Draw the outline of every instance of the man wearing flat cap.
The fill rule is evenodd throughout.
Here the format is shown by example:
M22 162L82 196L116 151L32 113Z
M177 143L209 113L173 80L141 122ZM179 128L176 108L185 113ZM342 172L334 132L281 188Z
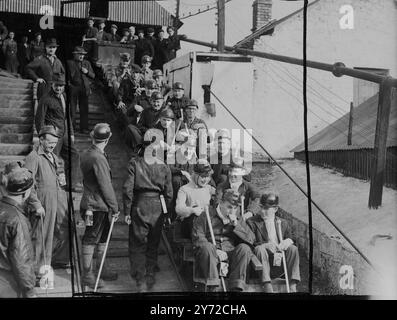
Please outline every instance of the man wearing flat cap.
M254 241L254 236L252 232L242 219L238 218L236 214L236 210L239 203L239 194L230 189L225 191L221 200L218 205L209 207L209 214L216 244L216 246L213 245L210 230L205 213L200 215L194 220L192 236L195 257L194 274L194 280L196 287L199 291L215 291L220 282L218 268L218 264L221 264L221 272L223 275L228 274L228 291L243 291L245 287L247 268L253 254L251 248ZM228 268L224 268L226 260L228 264Z
M118 28L117 25L113 24L111 26L110 32L111 31L108 37L110 42L113 43L119 43L121 39L121 38L117 33Z
M86 221L86 215L92 214L93 220L91 225L87 225L85 231L82 241L83 261L83 272L82 283L94 289L96 278L92 262L95 249L97 249L97 260L96 266L98 271L105 250L106 242L110 229L110 223L111 217L119 218L119 207L115 192L112 183L112 178L110 164L105 149L112 135L110 127L107 123L98 123L91 132L92 146L81 155L81 170L83 174L84 190L80 205L80 211ZM118 273L111 271L107 263L105 263L102 270L101 279L112 281L117 279ZM103 287L102 280L97 287Z
M90 80L95 79L95 74L89 61L83 58L87 53L83 47L76 46L73 52L74 59L67 61L67 65L69 77L68 81L70 93L70 109L73 126L76 130L76 115L77 105L79 106L80 120L80 133L85 134L89 134L88 125L89 104L88 103L90 93L91 95Z
M143 56L147 55L152 58L154 57L154 49L151 42L144 37L144 32L142 29L138 30L138 40L135 41L136 48L135 49L135 64L141 65Z
M68 187L73 189L71 190L77 192L81 191L82 186L80 181L79 162L79 155L74 145L74 131L71 119L69 116L70 130L68 125L66 105L66 99L64 94L65 86L65 80L63 76L58 75L54 75L51 87L50 92L40 100L35 117L35 123L38 133L46 125L51 125L55 127L59 130L59 139L54 151L57 156L61 156L65 163L65 170ZM71 167L71 181L69 181L69 167ZM69 151L71 154L71 162L69 166ZM70 137L71 143L69 143L69 135Z
M247 220L247 223L255 235L254 247L255 245L254 253L262 263L263 267L261 279L264 292L271 293L273 292L271 281L271 275L277 277L283 274L281 251L285 253L286 264L290 288L290 292L296 292L296 286L300 281L299 258L298 248L294 245L293 236L288 221L276 216L276 212L278 211L279 199L278 195L271 193L261 195L260 202L260 213ZM279 232L278 224L281 223L281 235Z
M89 59L94 63L97 61L98 57L98 53L97 38L98 30L94 25L94 19L90 16L87 20L87 28L86 28L82 38L83 48L84 46L85 51L87 51Z
M109 32L108 34L105 30L106 22L105 24L105 19L99 19L98 22L98 30L97 35L96 37L98 42L105 41L110 41Z
M38 86L37 97L39 101L42 96L50 92L51 86L53 79L54 75L56 74L64 78L65 76L65 70L61 61L57 58L55 54L58 47L57 40L54 38L47 40L45 47L46 53L43 55L38 57L27 65L25 68L25 71L28 78L31 79L39 84Z
M44 228L42 231L39 221L35 219L31 221L32 225L32 238L35 260L35 271L37 276L40 277L40 268L44 265L44 261L51 266L53 254L53 245L55 241L59 245L57 249L65 245L66 240L67 218L67 196L62 187L65 183L65 178L60 170L58 157L53 153L60 137L57 129L51 125L46 125L40 128L39 137L39 143L26 158L24 166L32 172L36 191L38 199L45 210L45 216L43 220ZM66 264L68 259L64 259L62 263ZM45 244L45 248L43 248L43 240Z
M0 298L27 298L36 297L34 289L36 281L34 270L34 261L32 245L29 232L30 226L25 209L25 203L29 197L33 184L33 180L31 172L25 168L20 168L11 172L8 176L6 188L6 194L0 201Z
M33 39L30 43L30 59L31 61L45 53L45 44L43 40L42 41L42 36L41 32L36 32L34 36L34 41Z
M146 55L145 54L142 58L141 63L141 72L143 76L144 81L153 80L153 72L150 67L151 67L152 59L150 56Z

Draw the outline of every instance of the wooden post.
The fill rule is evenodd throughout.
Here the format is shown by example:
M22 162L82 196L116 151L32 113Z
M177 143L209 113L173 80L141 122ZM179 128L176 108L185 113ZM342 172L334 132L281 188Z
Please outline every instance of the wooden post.
M217 34L217 41L218 45L217 48L218 52L224 52L225 50L225 0L218 0L217 5L218 9L218 13Z
M348 131L347 144L347 145L351 145L352 143L352 137L353 119L353 102L351 102L350 105L349 123Z
M177 0L176 5L176 19L179 20L180 14L180 0Z
M392 77L386 77L380 84L378 109L376 127L374 147L373 153L374 157L373 165L371 171L371 178L369 200L368 204L369 208L377 209L382 203L382 198L386 161L387 145L386 147L389 125L389 120L392 102Z

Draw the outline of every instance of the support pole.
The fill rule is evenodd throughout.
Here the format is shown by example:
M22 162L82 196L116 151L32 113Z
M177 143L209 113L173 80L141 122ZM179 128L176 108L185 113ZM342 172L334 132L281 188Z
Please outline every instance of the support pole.
M392 82L393 78L387 76L380 84L378 109L375 135L374 150L373 149L374 157L374 161L372 166L371 175L370 191L369 198L368 207L372 209L377 209L382 203L383 188L386 164L387 144L387 140L389 125L389 120L392 102Z
M222 52L222 54L225 50L225 0L218 0L217 4L218 12L217 34L217 41L218 43L217 48L218 52Z
M347 145L351 145L352 143L352 137L353 119L353 102L351 102L350 105L349 121L348 130Z

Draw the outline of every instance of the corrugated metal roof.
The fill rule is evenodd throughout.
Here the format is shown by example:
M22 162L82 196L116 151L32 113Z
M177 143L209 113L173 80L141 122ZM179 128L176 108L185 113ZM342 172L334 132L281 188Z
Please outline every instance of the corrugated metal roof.
M309 151L331 150L372 149L374 145L378 105L378 93L372 97L353 109L353 112L352 145L348 146L347 142L349 115L348 113L310 138L309 141ZM394 94L395 99L392 104L390 117L387 144L388 147L397 146L397 98ZM304 143L301 143L290 152L300 152L304 151Z
M109 3L109 20L113 21L147 25L164 26L173 25L174 20L175 18L164 8L155 1L113 1ZM55 16L60 16L61 6L61 0L2 0L0 3L0 12L9 12L41 15L40 8L45 5L51 6L54 10ZM64 16L74 18L86 18L86 5L85 1L80 3L75 3L64 5Z

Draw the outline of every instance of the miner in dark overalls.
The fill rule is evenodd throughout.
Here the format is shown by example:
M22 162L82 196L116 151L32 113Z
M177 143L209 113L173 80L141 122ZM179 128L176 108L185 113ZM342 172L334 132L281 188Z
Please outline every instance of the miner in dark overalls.
M118 218L119 210L117 199L112 183L111 171L107 156L104 150L107 145L112 134L108 123L98 123L90 134L92 139L92 146L81 155L81 168L83 175L84 192L80 204L80 212L83 213L87 223L84 235L82 240L83 262L83 266L84 272L82 280L83 284L93 288L96 280L92 266L92 261L95 249L97 247L97 269L98 269L103 256L106 245L106 241L110 230L110 216ZM102 271L101 278L105 280L116 280L118 276L115 272L111 271L105 262ZM88 223L87 216L92 216L93 220L92 223ZM100 281L98 287L104 286Z
M136 279L137 286L141 287L146 268L146 281L148 289L151 289L155 283L155 273L157 264L158 250L164 219L164 209L168 210L173 194L170 169L165 163L157 158L152 152L152 146L146 144L146 153L143 147L137 157L133 157L128 165L128 176L123 187L124 208L125 220L129 227L129 253L131 268L131 276Z

